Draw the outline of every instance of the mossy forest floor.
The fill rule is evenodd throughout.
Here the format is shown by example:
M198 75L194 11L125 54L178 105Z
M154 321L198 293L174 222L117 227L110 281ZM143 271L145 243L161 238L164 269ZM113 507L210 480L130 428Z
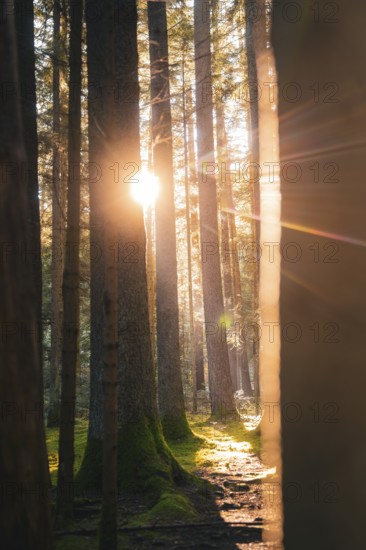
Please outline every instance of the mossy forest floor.
M197 437L169 443L172 452L184 468L206 482L180 487L177 494L168 494L156 503L148 503L139 493L119 495L119 548L125 550L164 548L168 550L209 549L230 549L271 550L278 547L274 544L261 542L264 521L271 521L268 511L275 502L277 484L274 473L264 467L259 458L260 437L257 431L247 432L238 418L229 422L212 420L206 416L198 414L189 416L190 425ZM76 498L75 521L61 531L55 531L56 550L98 550L97 533L100 514L100 495L87 495ZM52 485L56 486L58 429L48 429L47 436ZM75 470L79 468L85 447L87 431L87 421L79 420L76 427L75 440ZM264 518L264 507L267 511Z

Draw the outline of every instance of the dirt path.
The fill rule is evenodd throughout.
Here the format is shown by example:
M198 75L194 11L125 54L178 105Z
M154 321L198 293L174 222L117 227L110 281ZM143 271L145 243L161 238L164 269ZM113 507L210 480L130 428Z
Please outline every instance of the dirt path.
M275 505L272 488L276 485L275 473L264 466L260 460L258 454L253 451L259 436L250 436L244 433L242 426L206 420L193 426L197 434L204 438L201 444L189 452L182 446L177 445L175 451L179 459L186 462L185 466L199 477L208 481L213 486L213 490L205 489L205 500L200 494L198 499L193 491L186 493L196 505L199 515L197 520L189 524L177 521L167 524L165 518L158 518L153 525L136 526L136 518L148 510L137 494L121 499L119 545L120 550L144 550L158 548L170 550L217 549L278 550L281 546L263 542L263 529L267 522L272 520L270 502ZM74 530L72 537L64 536L58 538L57 550L81 550L95 548L96 530L99 520L100 502L80 503L78 523L80 528L77 538Z
M208 481L215 487L205 509L200 509L200 520L194 525L174 525L162 527L156 525L152 531L131 533L127 548L132 550L154 548L166 548L170 550L201 549L221 549L278 550L279 545L261 542L265 522L271 520L271 509L268 505L268 494L273 494L271 489L275 483L275 473L264 466L248 441L236 441L241 437L234 428L235 438L231 426L224 423L206 421L198 432L205 437L207 442L195 455L201 467L193 470L197 476ZM189 495L193 500L195 495Z

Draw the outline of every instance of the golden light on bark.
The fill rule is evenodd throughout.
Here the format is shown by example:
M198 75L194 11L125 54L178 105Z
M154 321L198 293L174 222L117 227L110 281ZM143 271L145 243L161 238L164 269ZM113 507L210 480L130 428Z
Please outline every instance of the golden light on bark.
M277 79L272 49L268 43L268 28L266 28L266 20L262 18L255 30L256 61L259 84L264 82L270 87L271 93L262 95L258 102L259 125L260 195L260 245L261 251L259 297L260 323L262 330L259 359L260 391L261 404L264 410L261 426L262 444L262 458L265 464L276 472L272 479L276 495L266 500L265 517L272 522L264 529L263 541L274 541L278 544L282 538L282 525L283 515L281 493L281 483L282 469L281 446L280 355L281 342L279 333L280 321L279 301L280 293L281 259L280 249L281 239L281 203L279 154Z

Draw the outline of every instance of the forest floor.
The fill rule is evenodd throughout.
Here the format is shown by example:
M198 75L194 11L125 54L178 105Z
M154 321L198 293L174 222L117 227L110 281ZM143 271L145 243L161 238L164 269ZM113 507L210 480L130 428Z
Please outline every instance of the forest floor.
M170 444L173 453L184 468L210 484L203 488L191 487L181 489L191 501L195 509L195 517L189 521L177 518L149 517L149 508L140 495L123 496L120 501L119 550L142 550L160 548L169 550L216 549L274 550L282 547L275 543L263 543L263 527L273 520L278 485L275 473L264 466L259 457L260 439L258 430L247 432L240 421L215 421L203 415L191 415L189 419L193 432L199 437L186 441L178 441ZM97 550L97 531L100 513L100 499L77 500L75 512L75 522L66 530L55 532L56 550ZM57 429L48 430L48 443L52 483L56 484L57 462ZM85 421L79 421L76 430L76 469L79 465L85 445L87 426Z

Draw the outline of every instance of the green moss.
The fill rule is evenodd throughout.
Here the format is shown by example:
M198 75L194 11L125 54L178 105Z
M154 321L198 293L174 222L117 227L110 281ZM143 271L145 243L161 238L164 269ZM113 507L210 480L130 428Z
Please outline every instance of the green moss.
M157 521L190 520L196 517L196 512L188 497L179 490L179 486L189 486L194 488L202 484L201 480L190 474L179 464L165 441L160 423L145 417L138 422L126 424L120 428L118 442L118 477L122 491L142 491L150 507L149 511L135 518L133 524L139 525Z
M207 445L207 440L204 438L197 435L192 431L190 436L181 440L170 441L169 446L178 462L187 471L193 473L197 467L196 460L196 456L200 449Z
M84 455L79 469L76 475L75 481L83 492L100 494L102 486L102 458L103 454L102 445L102 440L89 437L86 443Z
M121 489L129 491L142 490L160 495L169 485L183 483L188 480L188 475L178 463L172 454L164 439L160 424L154 420L150 420L145 417L138 422L125 424L120 428L118 436L118 476Z
M249 431L245 430L242 422L238 420L224 423L213 420L212 417L203 420L201 416L195 415L190 415L189 420L194 436L198 439L193 439L185 441L170 442L170 446L179 463L183 465L186 470L193 473L200 469L226 467L228 456L234 453L243 453L254 452L259 454L260 450L260 435L259 430ZM207 487L203 489L207 492Z
M67 536L61 537L55 540L55 550L97 550L97 537L82 536L84 537L78 536L71 536Z
M236 441L239 442L245 441L251 445L251 450L255 453L259 455L261 450L260 428L253 430L249 431L245 429L241 421L236 421L225 424L226 433Z
M154 506L147 512L136 517L132 524L140 525L153 523L157 522L162 523L168 523L176 521L191 521L198 518L198 515L188 498L180 492L169 491L171 492L164 492Z
M118 462L120 488L127 491L140 490L147 490L156 496L173 484L195 483L195 479L181 466L173 455L164 438L160 423L145 418L139 422L127 424L119 431L118 456ZM102 481L102 441L94 439L87 439L87 421L77 421L75 428L75 481L83 493L92 496L100 493ZM57 428L47 429L47 442L52 484L56 486L57 480L58 454L58 440L59 432ZM195 436L189 431L189 435L184 441L188 444L193 441Z
M193 435L189 425L186 415L185 414L175 418L167 417L161 419L164 436L169 442L189 438Z
M206 507L206 500L211 492L211 486L193 475L196 470L206 467L226 466L230 453L259 452L260 446L259 429L248 433L240 421L223 423L193 415L189 419L192 432L186 437L169 441L169 447L165 440L160 423L146 417L137 422L126 424L119 430L118 450L120 491L125 492L140 492L144 501L149 507L148 511L133 518L132 524L139 525L149 524L159 521L171 522L175 520L192 521L197 515L191 501L200 509ZM80 462L85 448L85 455L83 464L76 478L83 488L94 489L98 482L95 467L101 476L102 450L101 442L91 440L86 447L87 423L78 421L75 432L76 467ZM56 481L58 434L58 429L47 429L47 437L53 480ZM76 548L82 549L81 542L84 537L72 537L74 547L67 537L63 541L64 546L56 545L57 550ZM90 538L88 548L94 548Z

